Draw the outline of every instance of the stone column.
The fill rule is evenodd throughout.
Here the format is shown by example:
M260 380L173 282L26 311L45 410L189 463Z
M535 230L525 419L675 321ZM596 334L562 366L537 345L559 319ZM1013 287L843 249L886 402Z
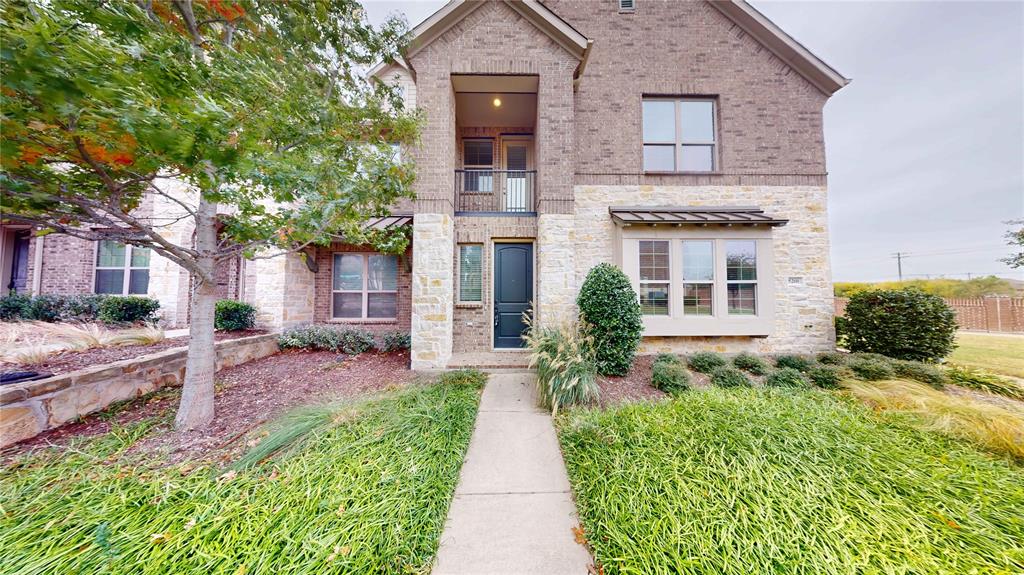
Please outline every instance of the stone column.
M149 284L147 296L158 300L161 306L159 312L164 321L171 327L187 327L189 315L190 273L176 263L155 253L151 254L149 269ZM161 195L153 194L151 198L153 224L162 236L175 245L192 247L195 222L179 204ZM157 183L163 190L186 204L194 204L195 196L182 181L167 179L159 179Z
M314 277L299 254L290 253L266 259L258 259L246 262L248 275L246 290L257 309L257 322L260 327L271 329L283 329L313 323L313 318L315 287Z
M553 326L565 321L574 319L576 311L575 300L577 293L575 256L576 248L575 215L549 213L539 215L537 237L537 264L538 292L536 300L536 320L538 325Z
M411 312L412 370L444 369L452 353L453 330L454 258L454 221L451 215L438 213L416 213L413 225L413 259Z

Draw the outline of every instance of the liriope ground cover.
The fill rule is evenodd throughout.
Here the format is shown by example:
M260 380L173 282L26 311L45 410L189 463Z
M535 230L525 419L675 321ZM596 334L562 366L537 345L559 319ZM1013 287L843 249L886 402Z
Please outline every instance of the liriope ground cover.
M559 436L586 536L604 573L837 574L1020 573L1024 565L1024 470L1010 460L978 452L967 444L915 428L905 415L875 414L856 402L819 391L755 389L713 389L685 394L668 402L627 405L607 410L571 410L558 419Z
M415 387L362 402L309 410L271 430L266 440L280 443L231 467L163 468L123 462L117 455L148 431L149 420L67 448L18 458L0 471L0 545L4 574L182 573L204 574L412 573L429 571L475 418L480 389L478 381L470 384L447 383ZM299 425L304 433L293 433L288 425Z

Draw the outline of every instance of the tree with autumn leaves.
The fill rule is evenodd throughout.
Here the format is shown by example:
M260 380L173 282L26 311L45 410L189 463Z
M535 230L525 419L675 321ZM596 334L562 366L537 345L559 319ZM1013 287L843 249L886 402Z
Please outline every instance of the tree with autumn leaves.
M411 195L412 168L395 160L391 144L413 141L418 122L390 87L366 82L362 73L370 64L396 56L406 26L395 19L376 29L368 24L357 1L345 0L2 0L0 170L3 215L34 223L40 233L60 232L92 240L111 239L150 249L189 271L193 279L190 336L185 382L175 425L179 429L200 429L213 419L215 267L232 257L269 257L328 241L332 233L357 229L368 217L383 214L396 199ZM185 218L195 224L192 241L173 243L165 229ZM139 206L155 197L174 210L145 215Z

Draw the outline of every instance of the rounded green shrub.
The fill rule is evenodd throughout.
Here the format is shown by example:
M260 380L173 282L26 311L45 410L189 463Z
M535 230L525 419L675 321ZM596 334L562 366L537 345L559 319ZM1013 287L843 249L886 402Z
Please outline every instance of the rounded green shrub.
M849 369L849 368L831 365L823 365L812 368L808 373L808 378L815 386L825 389L836 389L840 387L840 383L845 379L853 377L853 373Z
M217 301L215 305L215 329L226 331L239 331L251 329L255 328L257 311L254 305L247 303L228 299Z
M806 371L811 367L812 363L808 358L797 355L783 355L776 358L775 363L776 367L781 368L787 368L794 369L801 372Z
M744 351L733 358L733 363L736 367L755 375L765 375L769 370L767 363L760 358Z
M290 329L281 334L278 338L278 343L281 348L285 348L313 350L324 350L344 353L350 355L357 355L374 348L375 342L373 335L365 330L353 329L337 329L327 326L314 325Z
M714 369L711 373L710 378L711 384L716 386L725 388L742 387L751 387L752 383L748 377L741 371L734 367L724 365Z
M655 361L652 368L652 386L669 394L674 395L686 390L690 387L690 373L679 360L676 356L668 354L661 354Z
M108 296L102 300L99 306L98 319L104 323L113 324L121 324L147 322L155 321L155 315L160 306L158 300L139 296Z
M955 313L939 296L928 294L916 289L910 288L895 290L869 290L856 293L851 296L846 308L846 332L848 349L855 352L873 352L897 359L921 361L937 361L947 356L955 346L954 339L957 326Z
M938 389L942 389L948 381L946 373L940 368L935 365L926 363L902 360L891 362L893 369L897 376L917 381Z
M382 334L380 344L377 348L383 352L392 352L411 348L411 337L410 333L401 331L390 331Z
M848 362L848 366L856 376L862 379L870 381L888 379L894 377L895 373L890 362L877 360L877 359L861 357L855 357Z
M774 371L765 378L764 382L766 386L773 387L802 388L808 386L808 381L799 370L792 368L782 368Z
M702 351L691 355L688 359L688 364L691 369L703 373L710 373L716 369L725 366L728 362L720 355L713 352Z
M624 375L630 368L641 339L643 329L641 311L637 294L633 289L629 279L618 267L605 263L596 266L590 270L580 290L577 302L581 317L588 326L588 332L593 341L597 371L604 375Z
M840 352L822 352L817 355L817 361L822 364L827 365L833 365L838 366L845 365L848 355Z

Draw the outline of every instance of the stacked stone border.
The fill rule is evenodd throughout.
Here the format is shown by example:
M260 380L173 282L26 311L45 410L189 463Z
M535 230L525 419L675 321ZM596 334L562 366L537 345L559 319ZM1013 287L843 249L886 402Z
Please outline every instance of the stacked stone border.
M113 403L145 395L163 387L181 385L184 379L187 347L180 347L58 375L44 379L0 387L0 447L5 447L104 408ZM277 335L272 333L216 342L216 370L228 368L278 352Z

